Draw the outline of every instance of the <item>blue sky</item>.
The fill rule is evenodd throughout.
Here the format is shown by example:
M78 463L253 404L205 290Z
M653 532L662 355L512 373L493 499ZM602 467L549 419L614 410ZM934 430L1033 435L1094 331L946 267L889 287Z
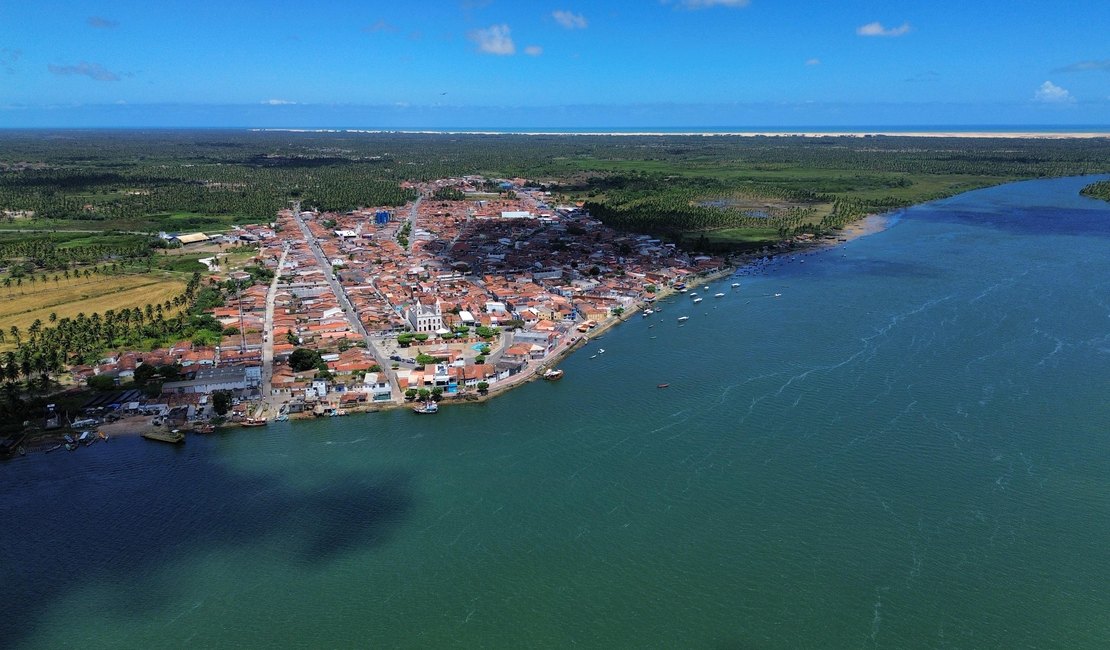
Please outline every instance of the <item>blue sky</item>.
M411 2L319 0L312 4L282 0L62 2L0 2L0 126L550 127L943 125L948 124L1110 124L1110 3L1105 0L916 1L666 0L538 2L499 0L450 0Z

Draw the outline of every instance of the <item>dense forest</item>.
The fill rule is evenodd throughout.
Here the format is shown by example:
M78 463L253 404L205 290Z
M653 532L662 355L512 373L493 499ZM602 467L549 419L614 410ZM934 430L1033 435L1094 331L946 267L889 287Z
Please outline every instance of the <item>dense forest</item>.
M363 206L400 205L416 196L400 183L475 174L527 178L553 191L559 199L586 200L599 217L617 227L671 236L725 229L750 229L776 236L828 230L868 212L885 210L1013 179L1110 172L1110 150L1105 139L1028 139L871 137L601 136L365 133L352 132L69 130L0 132L0 227L76 227L138 231L223 229L232 223L267 219L297 198L307 207L341 211Z
M1110 201L1110 181L1100 181L1086 186L1081 192L1083 195L1104 200Z

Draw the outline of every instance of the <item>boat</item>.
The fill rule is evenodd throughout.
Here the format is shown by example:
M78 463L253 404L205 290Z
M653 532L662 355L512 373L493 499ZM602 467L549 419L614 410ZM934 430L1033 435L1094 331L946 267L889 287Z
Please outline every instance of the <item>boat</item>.
M653 310L649 308L643 312L643 317L647 318L646 317L654 313L654 310Z
M598 353L599 354L603 354L605 351L605 349L603 348L599 348Z
M64 444L60 443L46 449L44 453L50 453L57 450L62 448Z
M68 445L69 444L73 444L75 441L73 437L69 434L65 434L63 437L64 442Z
M97 433L98 437L104 440L105 442L109 441L110 437L106 432L102 431L98 431Z
M692 292L688 294L690 298L695 298L699 295L695 292Z
M597 355L595 354L593 355L592 355L588 358L593 359L597 357Z
M433 414L438 412L438 404L434 401L428 401L413 409L413 412L417 414Z
M179 429L174 429L170 431L160 430L152 430L141 433L141 437L151 440L177 444L184 442L185 436Z
M695 304L702 302L703 299L701 298L695 298L693 302Z
M702 288L707 291L711 288L707 285Z
M81 432L77 439L78 442L88 444L91 437L91 432L86 430Z
M679 323L680 322L683 322L689 320L689 317L687 316L682 316L678 318Z
M77 444L75 443L66 443L64 448L68 451L73 451L77 448Z
M267 419L263 417L259 418L248 417L241 422L241 426L248 427L258 427L267 425Z
M563 369L549 369L543 373L542 377L546 380L556 381L562 378L564 373Z
M736 282L735 282L731 284L732 289L733 288L737 288L740 287L740 283Z
M714 294L715 299L716 298L719 298L724 297L725 294L723 293L718 293Z
M195 425L192 432L202 434L209 434L215 432L215 427L211 424L205 424Z
M666 383L659 383L661 384L657 384L657 388L663 389L664 388L668 388L670 384Z
M775 292L774 297L780 297L783 295L780 293L776 293Z

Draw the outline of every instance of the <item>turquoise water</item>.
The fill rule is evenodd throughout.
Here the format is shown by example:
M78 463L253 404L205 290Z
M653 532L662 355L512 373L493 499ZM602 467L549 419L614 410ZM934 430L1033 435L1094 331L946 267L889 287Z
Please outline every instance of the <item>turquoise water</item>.
M855 647L1110 647L1110 206L1076 195L1088 179L1057 179L988 189L902 212L891 229L822 254L780 263L766 275L717 282L711 290L729 294L694 306L675 296L651 319L634 318L604 336L605 355L581 352L567 360L562 382L536 382L489 403L444 409L432 418L398 412L290 423L190 440L181 448L122 438L70 454L38 455L0 465L0 597L9 606L0 621L0 645L16 647L633 647L758 648Z

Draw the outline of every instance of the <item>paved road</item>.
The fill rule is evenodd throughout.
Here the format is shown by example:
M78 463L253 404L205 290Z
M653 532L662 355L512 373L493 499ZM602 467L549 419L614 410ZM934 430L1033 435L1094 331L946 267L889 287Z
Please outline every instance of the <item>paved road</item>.
M263 402L273 406L272 395L273 351L274 344L273 321L276 293L282 270L288 254L288 245L283 250L267 295L266 304L264 329L262 378Z
M424 198L421 194L411 206L409 215L407 219L409 226L408 245L404 248L411 251L411 247L414 240L418 207ZM401 229L399 226L397 233L400 233Z
M395 402L400 403L404 401L396 375L388 370L390 366L389 361L382 356L373 344L368 333L359 318L343 287L336 278L329 260L325 256L317 240L312 234L297 210L295 214L295 219L302 232L304 239L308 244L314 255L320 268L325 275L352 329L362 337L366 344L367 348L374 356L376 362L389 380Z

